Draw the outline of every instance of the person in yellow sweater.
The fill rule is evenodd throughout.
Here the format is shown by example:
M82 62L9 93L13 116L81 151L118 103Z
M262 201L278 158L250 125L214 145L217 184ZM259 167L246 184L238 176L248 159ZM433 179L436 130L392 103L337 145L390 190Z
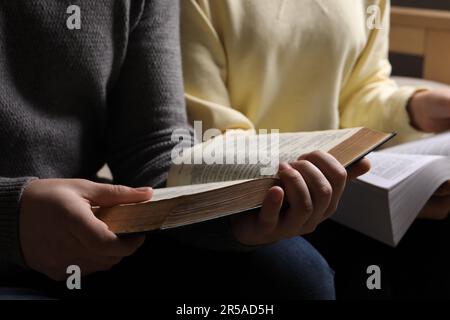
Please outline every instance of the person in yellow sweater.
M426 132L442 132L450 129L450 91L398 86L394 81L390 80L391 66L388 60L388 44L390 1L380 0L315 1L309 0L182 0L181 36L185 94L190 120L203 120L203 129L216 128L224 131L231 129L279 129L283 132L308 131L364 126L388 132L394 131L398 133L397 143L421 137ZM450 182L441 187L423 210L421 215L428 218L445 219L450 211ZM368 8L374 9L375 17L368 15ZM370 26L371 21L379 22Z

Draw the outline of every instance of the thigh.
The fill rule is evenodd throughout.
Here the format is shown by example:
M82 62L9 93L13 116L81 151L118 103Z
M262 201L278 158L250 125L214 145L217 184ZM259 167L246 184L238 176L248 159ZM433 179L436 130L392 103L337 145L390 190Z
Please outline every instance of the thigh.
M152 238L134 255L110 271L88 277L83 280L83 291L74 293L69 293L68 297L76 295L95 297L162 298L196 298L209 299L238 298L271 298L314 299L334 299L334 274L322 256L303 238L298 237L259 248L251 252L220 252L189 247L168 239Z
M336 273L336 285L337 299L388 299L392 297L390 266L390 262L395 253L394 249L357 232L342 226L330 220L321 224L313 234L308 235L307 239L322 253ZM368 277L367 268L372 265L376 265L380 267L381 271L381 290L368 290L366 282Z
M261 297L296 299L324 299L329 300L335 298L334 272L319 252L307 241L301 237L294 237L294 238L283 240L255 251L248 256L248 264L253 273L249 278L252 284L248 287L250 292Z
M435 297L446 298L450 297L450 277L448 271L450 267L448 256L450 241L450 220L440 221L416 220L397 247L393 248L371 239L359 233L344 227L332 221L327 221L319 226L315 233L307 237L325 257L336 272L336 286L338 299L366 299L431 298ZM369 265L378 265L381 269L381 290L368 290L366 283L368 277L366 270Z
M450 248L450 218L443 221L421 220L417 220L412 226L396 249L396 253L392 260L392 265L396 296L402 298L450 298L450 276L449 272L450 268L449 256Z

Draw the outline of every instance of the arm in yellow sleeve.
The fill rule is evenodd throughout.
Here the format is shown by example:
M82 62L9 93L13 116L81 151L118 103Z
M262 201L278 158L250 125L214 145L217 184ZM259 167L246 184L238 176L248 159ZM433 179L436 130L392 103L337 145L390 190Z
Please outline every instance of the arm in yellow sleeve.
M225 52L218 34L212 24L208 1L204 0L181 0L181 39L185 94L189 119L191 121L203 121L203 131L214 127L223 131L230 129L253 129L251 122L243 115L232 108L226 84L226 77L227 69ZM224 251L251 251L257 248L240 244L232 235L228 218L223 218L197 225L193 225L175 229L167 233L169 236L185 244L206 249Z
M388 60L389 41L390 5L389 1L380 0L379 4L381 9L382 29L373 29L369 36L367 45L358 60L347 83L341 92L340 101L340 122L342 127L349 127L364 126L388 132L398 132L396 143L417 138L424 134L416 130L410 125L410 120L406 108L408 102L412 95L420 89L412 87L398 87L396 83L389 78L391 73L391 66Z
M253 129L253 124L248 118L238 111L233 109L227 86L227 61L223 44L218 33L213 24L208 1L204 0L182 0L181 5L181 41L185 92L188 114L190 121L203 120L203 129L217 128L223 131L227 129Z

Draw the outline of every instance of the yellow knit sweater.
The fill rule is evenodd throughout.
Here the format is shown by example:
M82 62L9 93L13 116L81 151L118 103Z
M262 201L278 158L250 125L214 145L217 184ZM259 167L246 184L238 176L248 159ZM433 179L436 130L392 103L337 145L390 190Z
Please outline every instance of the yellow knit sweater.
M389 79L391 68L387 58L390 6L390 1L377 0L182 0L182 18L181 33L185 90L189 115L192 120L203 120L204 129L212 128L227 129L279 129L283 131L309 131L364 126L386 131L395 131L399 133L398 141L417 137L420 133L411 127L405 107L410 97L418 89L410 87L399 87ZM378 17L381 28L369 28L368 22L377 22ZM378 16L373 6L380 9Z

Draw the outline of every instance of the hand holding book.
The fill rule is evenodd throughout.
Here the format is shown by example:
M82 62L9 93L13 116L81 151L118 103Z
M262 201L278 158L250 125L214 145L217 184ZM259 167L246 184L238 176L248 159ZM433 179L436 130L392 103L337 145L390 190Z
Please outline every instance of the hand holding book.
M407 106L407 109L411 120L411 124L419 130L424 132L433 133L441 133L450 130L450 89L437 89L435 90L419 91L411 98Z
M119 262L123 257L131 255L144 241L145 237L139 233L125 238L119 237L109 230L105 224L94 216L90 206L111 206L127 203L133 203L149 200L152 196L152 191L149 187L136 189L122 186L95 183L87 180L77 179L39 179L31 182L27 185L22 195L20 205L20 242L25 264L30 268L42 273L55 280L63 280L67 278L67 266L77 264L81 269L83 275L108 269Z
M154 190L154 196L150 202L106 208L94 208L97 217L105 222L114 233L124 233L142 232L160 229L167 229L218 218L243 212L266 205L264 214L278 217L285 193L290 205L294 207L291 211L300 211L299 206L307 204L309 214L315 216L306 227L304 225L309 218L302 222L292 224L296 234L310 230L334 208L341 193L342 186L344 168L351 167L350 176L354 177L368 171L367 161L358 162L364 156L378 146L390 139L394 135L363 128L298 133L283 133L279 135L279 151L276 155L280 162L291 163L277 178L277 168L273 171L274 176L261 175L260 163L236 164L216 164L189 162L202 147L208 148L215 147L219 150L228 145L225 135L215 138L213 143L207 142L206 147L201 144L187 150L181 156L186 162L175 161L169 173L168 188ZM250 148L240 148L237 155L244 160L255 151ZM281 183L285 185L284 192L278 187ZM276 237L284 232L274 232L273 237ZM247 136L248 140L261 137L255 136ZM322 194L326 191L332 194L326 197ZM224 158L229 159L228 154L223 154ZM268 205L272 205L273 209L266 209ZM250 242L261 240L251 238ZM243 146L253 146L250 142ZM316 198L322 199L315 204ZM266 195L269 190L269 196L266 200ZM313 150L323 151L318 153ZM300 199L305 203L299 203Z
M350 177L354 178L367 172L370 168L370 163L366 158L353 165L348 175L346 170L334 157L327 153L319 151L302 155L298 160L291 163L281 163L278 174L283 188L276 186L269 189L264 199L261 210L258 214L244 214L231 216L231 226L234 237L240 242L247 245L260 245L295 236L313 232L320 223L330 217L336 210L340 198L344 190L347 178ZM287 205L286 209L282 210L284 201Z

